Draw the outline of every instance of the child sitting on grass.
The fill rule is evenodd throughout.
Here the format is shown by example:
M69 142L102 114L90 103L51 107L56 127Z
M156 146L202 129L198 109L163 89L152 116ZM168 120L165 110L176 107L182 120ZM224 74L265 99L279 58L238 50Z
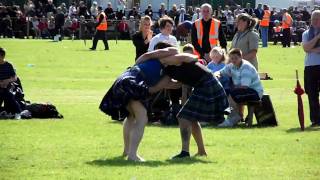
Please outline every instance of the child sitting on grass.
M5 58L6 53L5 49L0 47L0 108L2 103L4 103L4 108L6 112L6 113L10 113L14 114L14 118L16 119L20 119L21 117L20 115L21 109L20 105L19 105L14 96L15 95L10 92L11 83L17 80L17 77L14 69L11 63L7 62ZM3 112L0 113L3 114Z

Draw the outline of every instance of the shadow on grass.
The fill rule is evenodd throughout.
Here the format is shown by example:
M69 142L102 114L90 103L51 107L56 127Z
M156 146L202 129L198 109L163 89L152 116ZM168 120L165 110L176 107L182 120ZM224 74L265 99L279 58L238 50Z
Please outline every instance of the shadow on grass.
M320 131L320 127L307 127L303 130L305 131L301 131L301 129L299 128L291 128L285 131L288 133L294 133L309 132Z
M85 163L87 164L97 166L144 166L153 167L164 166L182 164L180 165L191 164L200 163L207 164L212 163L216 163L218 162L207 161L209 160L204 160L192 157L190 158L174 160L159 161L157 160L148 160L145 162L135 162L126 160L124 157L120 156L116 157L115 157L108 159L99 159L87 162Z

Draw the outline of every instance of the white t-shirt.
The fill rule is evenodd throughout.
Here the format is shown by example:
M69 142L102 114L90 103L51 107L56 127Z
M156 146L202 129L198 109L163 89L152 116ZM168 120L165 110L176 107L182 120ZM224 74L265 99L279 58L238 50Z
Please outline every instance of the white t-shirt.
M152 38L149 44L148 52L153 51L156 44L160 42L165 42L170 44L176 47L177 47L178 44L177 41L176 37L171 35L167 36L168 35L162 35L164 34L160 33L158 34Z

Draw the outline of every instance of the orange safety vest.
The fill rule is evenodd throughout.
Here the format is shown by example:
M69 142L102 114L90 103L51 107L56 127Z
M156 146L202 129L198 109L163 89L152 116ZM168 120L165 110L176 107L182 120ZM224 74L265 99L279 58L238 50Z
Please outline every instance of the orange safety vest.
M273 27L275 33L280 33L282 31L282 27L280 26L276 27Z
M292 20L293 22L291 15L287 13L285 13L282 18L282 25L283 29L286 29L291 27L292 25Z
M212 18L209 34L209 41L211 48L212 48L218 45L219 39L219 33L220 21L216 19ZM194 22L196 27L197 33L198 44L202 47L203 32L203 28L202 19L199 19Z
M106 16L104 12L101 12L97 17L97 22L99 22L100 15L103 15L103 19L101 23L96 27L96 29L102 31L106 31L107 29L107 23Z
M271 13L269 10L264 10L264 15L261 21L260 22L260 26L267 27L269 26L270 19Z

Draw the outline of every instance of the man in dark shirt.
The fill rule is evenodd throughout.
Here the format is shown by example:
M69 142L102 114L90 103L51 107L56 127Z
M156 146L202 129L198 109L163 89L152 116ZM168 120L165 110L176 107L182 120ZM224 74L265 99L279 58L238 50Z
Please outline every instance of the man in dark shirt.
M196 25L197 21L193 24L192 29L191 40L192 38L192 44L197 52L199 53L200 57L209 61L210 57L209 56L209 52L211 51L212 45L209 40L210 29L212 24L212 21L219 21L217 20L212 18L212 9L211 5L207 4L202 4L201 9L202 19L198 20L201 21L203 27L202 44L203 45L199 44ZM223 31L221 25L219 25L218 32L218 38L215 40L218 40L221 47L225 49L226 49L227 45L227 42ZM216 31L215 34L217 33Z
M6 53L4 49L0 47L0 107L4 102L5 109L7 113L11 113L15 114L15 119L21 119L20 114L21 110L20 106L16 100L14 96L10 91L10 84L15 81L17 80L17 78L13 67L10 63L5 60L5 53Z

